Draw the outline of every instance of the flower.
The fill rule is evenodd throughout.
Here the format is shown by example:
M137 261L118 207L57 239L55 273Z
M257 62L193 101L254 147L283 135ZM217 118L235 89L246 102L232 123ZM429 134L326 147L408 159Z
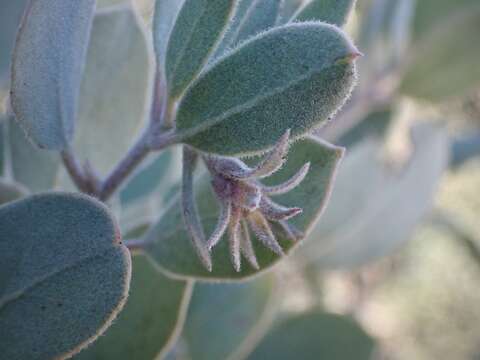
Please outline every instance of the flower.
M239 159L212 155L204 155L203 158L212 176L212 186L219 202L220 210L219 218L216 226L206 243L208 251L212 250L227 232L232 263L238 273L241 269L241 256L242 254L255 269L259 269L259 265L253 248L249 230L249 227L261 243L279 255L284 255L283 250L278 242L269 222L274 222L279 224L288 239L295 242L304 237L303 233L287 222L287 220L302 213L302 209L298 207L286 207L274 202L271 197L291 191L301 183L309 171L310 164L306 163L293 177L281 184L274 186L266 186L262 184L261 180L280 170L285 162L288 151L290 131L287 131L273 148L258 165L252 168Z

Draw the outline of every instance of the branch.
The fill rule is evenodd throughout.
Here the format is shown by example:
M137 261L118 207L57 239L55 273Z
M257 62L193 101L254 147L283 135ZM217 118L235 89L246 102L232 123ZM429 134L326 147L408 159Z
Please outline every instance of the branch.
M96 190L94 185L93 187L94 182L87 176L84 170L81 166L72 148L68 148L61 152L61 155L63 163L72 180L79 190L88 194L96 195Z

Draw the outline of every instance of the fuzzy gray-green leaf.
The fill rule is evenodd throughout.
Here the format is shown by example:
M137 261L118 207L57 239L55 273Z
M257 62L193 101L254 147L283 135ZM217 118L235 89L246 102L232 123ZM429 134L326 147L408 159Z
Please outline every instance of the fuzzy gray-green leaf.
M374 354L374 341L354 320L348 317L312 311L312 312L290 317L283 320L266 336L255 350L247 359L252 360L262 360L266 359L285 360L297 359L310 360L326 359L331 360L369 360Z
M273 298L278 295L274 277L267 275L249 282L238 284L196 284L182 335L188 346L189 353L193 355L196 360L227 360L237 359L240 355L249 350L268 327L273 319L278 299Z
M168 45L166 63L166 72L170 98L177 98L200 72L222 37L226 29L228 23L233 16L237 0L185 0L176 20L174 27L171 33Z
M121 244L117 228L107 209L100 203L86 196L61 193L47 193L4 205L0 209L0 320L2 357L6 359L65 359L79 351L107 329L126 301L130 279L131 267L129 251Z
M298 23L272 29L245 42L213 65L190 87L179 107L177 118L177 131L183 141L203 151L229 155L249 154L263 151L271 147L290 128L292 138L299 138L326 121L343 105L350 93L355 81L355 71L353 60L359 53L339 28L321 23Z
M32 144L26 137L24 132L12 117L5 122L7 139L6 146L8 147L9 165L11 168L12 175L15 180L28 188L31 192L39 192L52 189L55 185L60 165L60 155L56 152L39 149Z
M124 309L107 333L96 341L93 345L79 354L75 360L105 360L109 359L122 360L154 360L160 353L165 354L175 341L183 325L192 290L192 283L170 279L155 269L145 256L137 255L132 258L132 278L130 288L130 295Z
M179 200L172 205L145 236L145 240L150 244L146 250L149 256L163 269L169 273L182 278L192 277L205 280L211 280L218 279L230 281L240 280L266 270L283 258L274 253L259 243L258 239L251 235L260 268L259 271L249 265L246 261L240 272L236 272L230 261L230 253L226 234L214 249L212 253L213 271L209 272L200 261L183 223L181 206ZM275 197L275 201L291 206L297 205L303 207L303 213L289 221L301 231L308 233L326 204L330 190L332 179L339 161L343 153L342 149L307 138L292 145L287 162L283 168L268 179L264 184L269 185L280 184L291 177L307 162L311 162L310 171L302 183L289 193ZM199 207L199 211L206 233L210 234L215 226L218 213L218 206L210 184L210 176L202 176L196 183L195 191ZM280 243L287 255L299 244L288 239L280 229L274 229Z
M30 0L18 33L13 58L11 86L11 99L16 118L35 144L42 148L62 150L68 146L73 136L81 79L96 0L67 1L63 0Z
M321 21L339 26L340 27L344 26L348 19L348 17L354 7L356 0L311 0L302 7L298 11L293 18L296 21Z
M103 175L109 172L114 165L118 162L134 140L143 124L146 111L147 93L149 89L151 76L150 59L145 32L131 5L126 5L97 13L93 24L91 37L80 95L78 123L75 135L74 146L82 160L88 159L95 169Z

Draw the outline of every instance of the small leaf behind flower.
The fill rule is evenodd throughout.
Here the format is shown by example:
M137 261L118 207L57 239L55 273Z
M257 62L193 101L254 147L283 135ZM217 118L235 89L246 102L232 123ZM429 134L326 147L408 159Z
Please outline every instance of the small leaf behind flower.
M0 209L0 320L2 357L6 359L62 359L70 357L94 340L107 329L125 303L128 293L131 269L129 252L121 243L117 227L105 206L88 196L63 193L45 193L4 205Z
M260 267L259 271L249 265L245 258L240 272L236 272L230 261L230 254L226 234L212 252L213 272L208 272L198 258L189 236L184 227L181 210L180 201L176 201L149 231L144 239L149 245L146 250L149 256L164 270L177 277L184 278L192 277L203 280L221 280L230 281L241 280L266 270L283 258L266 248L252 234L252 240ZM292 145L287 162L281 170L273 175L265 181L265 185L273 185L281 183L293 176L306 162L311 161L311 169L303 182L293 190L286 194L276 196L274 201L287 206L299 206L303 208L303 213L288 221L307 234L324 208L330 192L332 179L339 161L343 153L343 149L333 146L318 142L312 139L306 139ZM218 216L218 205L212 190L210 182L210 176L206 175L196 181L196 191L198 205L201 218L206 233L210 234L215 226ZM286 254L290 253L298 244L288 240L286 235L280 229L274 228L275 233Z
M355 70L353 62L358 52L342 31L333 26L321 23L298 23L272 29L247 41L214 64L190 87L179 107L177 118L177 132L184 142L203 151L234 156L262 152L272 146L288 129L292 129L292 138L299 138L331 117L344 103L351 91L355 81Z
M177 98L200 72L210 56L215 49L223 35L228 23L233 16L237 0L185 0L177 18L169 39L166 61L166 72L170 98Z
M31 0L27 6L23 20L18 33L13 58L11 86L11 98L13 110L19 123L32 139L35 144L42 148L57 150L63 150L68 146L73 136L77 107L77 103L86 53L95 6L95 0L78 0L74 1L56 0Z

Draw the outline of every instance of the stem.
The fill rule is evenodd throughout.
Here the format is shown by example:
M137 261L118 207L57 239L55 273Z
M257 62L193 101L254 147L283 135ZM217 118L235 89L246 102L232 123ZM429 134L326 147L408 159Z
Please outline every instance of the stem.
M142 250L146 247L147 243L144 239L130 239L132 240L128 240L124 241L124 245L131 251Z
M72 148L68 148L61 152L62 161L72 180L79 190L86 193L91 194L95 194L95 190L92 186L91 182L87 178Z
M121 184L145 158L149 154L150 150L148 139L148 131L146 131L137 141L122 160L118 164L107 177L105 181L102 183L98 197L102 201L107 201L118 188Z

